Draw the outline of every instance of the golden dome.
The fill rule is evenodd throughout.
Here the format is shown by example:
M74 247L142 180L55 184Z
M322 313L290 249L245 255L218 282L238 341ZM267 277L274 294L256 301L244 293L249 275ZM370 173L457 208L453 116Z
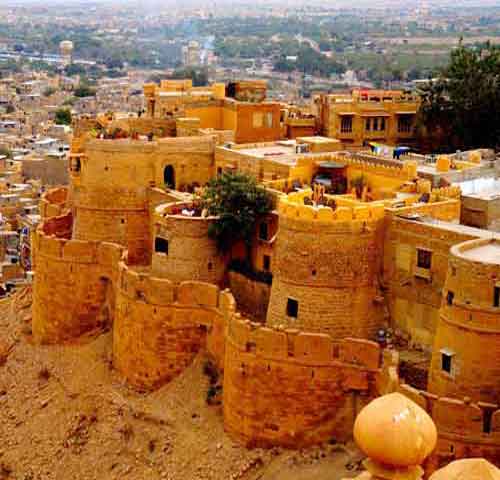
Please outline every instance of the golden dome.
M500 480L500 470L490 463L483 459L466 459L455 461L437 471L430 477L430 480Z
M354 427L354 437L359 447L371 460L388 466L405 467L420 465L435 447L437 439L437 432L434 423L429 415L419 406L404 395L397 393L391 393L374 400L362 409L356 419Z

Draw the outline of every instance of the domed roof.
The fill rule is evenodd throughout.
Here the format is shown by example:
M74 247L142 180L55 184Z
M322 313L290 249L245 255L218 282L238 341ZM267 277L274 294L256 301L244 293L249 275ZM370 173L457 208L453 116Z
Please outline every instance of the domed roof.
M455 461L443 468L435 472L430 478L430 480L500 480L500 470L490 463L483 459L464 459Z
M392 393L375 399L362 409L356 419L354 427L354 437L359 447L371 460L388 466L405 467L420 465L423 461L433 450L437 441L437 432L434 423L429 415L423 409L410 399L399 393Z

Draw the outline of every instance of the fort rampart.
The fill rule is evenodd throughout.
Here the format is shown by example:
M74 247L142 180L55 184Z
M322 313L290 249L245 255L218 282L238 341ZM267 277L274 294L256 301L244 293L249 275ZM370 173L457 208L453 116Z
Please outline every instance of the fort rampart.
M430 375L429 390L439 395L446 396L470 397L473 401L498 402L500 395L500 284L500 263L499 259L500 245L499 240L492 238L479 238L453 246L450 251L448 270L443 290L443 299L434 346ZM443 356L449 364L443 367Z
M226 351L224 369L224 416L225 428L230 435L248 445L257 446L280 445L294 447L300 447L336 438L344 438L350 435L355 417L361 407L375 395L375 378L380 366L380 347L376 343L365 340L346 339L336 342L328 335L300 332L294 329L283 330L266 327L241 318L236 314L228 325L226 339Z
M35 340L40 343L58 343L72 339L103 326L110 321L112 314L112 302L109 297L112 292L110 285L116 280L118 263L123 249L117 244L90 242L70 239L72 218L71 213L62 216L50 218L43 223L34 234L32 239L33 257L36 271L33 292L33 316L32 327Z
M400 385L399 391L414 401L427 411L434 421L438 430L438 441L437 446L427 463L426 469L429 473L456 459L474 457L483 457L495 464L500 457L500 405L488 403L474 403L468 398L457 398L437 396L428 392L415 389L407 385Z
M121 262L118 287L113 339L113 352L114 364L131 385L142 390L153 389L171 380L186 368L200 349L206 347L218 365L222 366L224 355L224 337L227 318L235 311L235 303L229 291L221 291L214 285L202 282L187 281L176 284L166 279L157 277L146 270L130 267Z

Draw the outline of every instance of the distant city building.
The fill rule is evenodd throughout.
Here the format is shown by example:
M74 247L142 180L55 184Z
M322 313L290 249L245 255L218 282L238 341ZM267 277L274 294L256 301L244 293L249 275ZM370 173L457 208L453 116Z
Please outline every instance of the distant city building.
M182 54L183 64L187 66L200 65L200 46L198 42L194 41L190 41L187 46L182 47Z
M66 66L67 65L71 64L73 59L72 57L73 55L74 45L72 41L64 40L66 41L62 41L59 45L60 51L60 53L63 58L63 62Z

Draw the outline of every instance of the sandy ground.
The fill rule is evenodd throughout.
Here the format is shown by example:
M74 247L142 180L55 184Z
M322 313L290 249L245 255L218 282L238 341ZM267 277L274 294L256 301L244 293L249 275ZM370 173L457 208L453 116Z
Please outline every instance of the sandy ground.
M107 333L66 346L36 346L32 344L30 330L30 294L22 291L9 300L0 301L0 479L41 480L95 479L232 480L336 480L355 476L360 455L353 445L326 445L302 451L247 449L234 442L224 433L221 406L207 406L206 395L209 383L203 372L204 356L202 352L187 370L170 384L149 395L136 393L124 384L110 362L111 334Z

